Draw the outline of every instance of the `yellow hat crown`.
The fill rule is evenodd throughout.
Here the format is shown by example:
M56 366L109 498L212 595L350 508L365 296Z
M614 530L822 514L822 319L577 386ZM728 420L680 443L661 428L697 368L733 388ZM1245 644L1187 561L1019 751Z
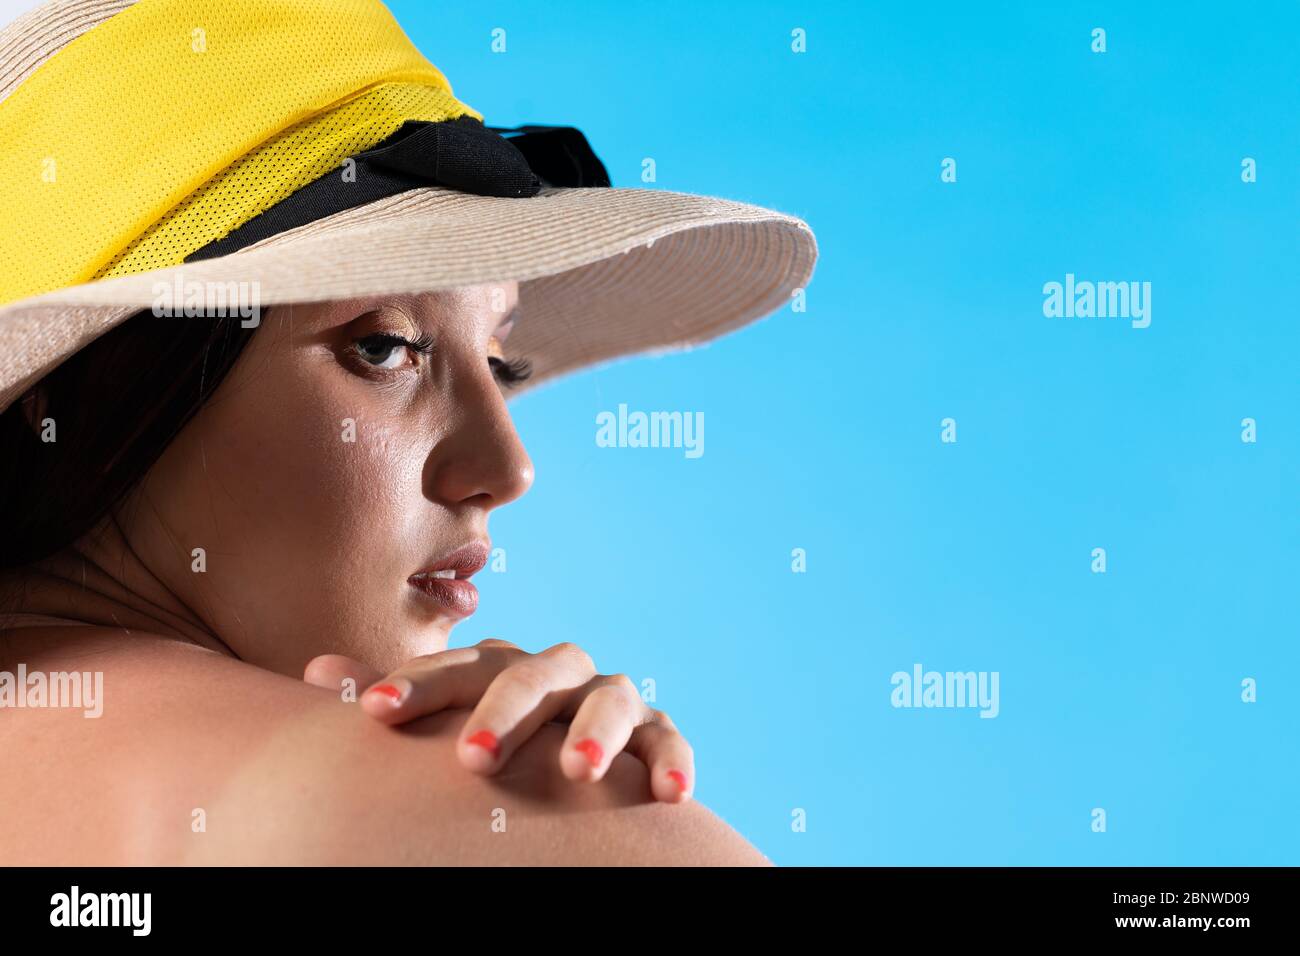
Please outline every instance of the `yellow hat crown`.
M379 0L140 0L69 42L43 63L0 103L0 204L13 227L0 233L0 304L79 283L178 265L192 252L224 236L355 154L385 140L409 120L436 121L482 116L455 98L445 77L414 46Z

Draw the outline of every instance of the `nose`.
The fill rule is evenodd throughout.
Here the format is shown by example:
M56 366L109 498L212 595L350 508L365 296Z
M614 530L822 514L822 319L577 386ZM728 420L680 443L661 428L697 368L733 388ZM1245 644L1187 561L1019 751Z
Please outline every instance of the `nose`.
M531 487L534 477L533 464L515 429L499 387L486 366L481 373L466 377L456 396L456 420L432 452L430 492L436 500L449 505L475 503L488 510L518 499Z

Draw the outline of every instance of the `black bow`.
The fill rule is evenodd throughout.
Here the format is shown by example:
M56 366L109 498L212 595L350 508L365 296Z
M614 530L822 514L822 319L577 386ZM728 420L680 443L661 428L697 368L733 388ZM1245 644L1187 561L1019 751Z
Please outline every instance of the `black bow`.
M547 185L561 187L611 187L611 182L605 167L592 149L584 134L574 127L560 126L526 125L512 128L486 127L489 131L503 136L522 153L532 171Z
M534 197L543 187L610 187L607 171L581 132L574 127L530 125L512 128L485 127L480 121L465 116L444 122L408 121L381 143L350 158L352 162L313 181L223 237L196 250L184 260L190 262L226 255L273 235L341 211L421 186L438 185L480 195L515 198Z

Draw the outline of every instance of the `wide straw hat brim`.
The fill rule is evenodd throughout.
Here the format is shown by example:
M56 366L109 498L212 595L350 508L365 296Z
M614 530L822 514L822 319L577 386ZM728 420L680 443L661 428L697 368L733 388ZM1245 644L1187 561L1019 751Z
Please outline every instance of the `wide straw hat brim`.
M329 216L222 257L63 288L0 307L0 411L70 355L133 314L156 304L159 284L215 284L249 291L259 307L439 290L519 280L519 320L508 341L508 355L529 358L534 375L510 394L517 395L568 372L628 355L673 351L705 343L774 311L809 281L818 251L810 228L796 217L740 202L651 189L551 188L532 198L497 198L426 186ZM127 6L120 0L59 0L27 15L0 35L0 97L39 62L78 33Z

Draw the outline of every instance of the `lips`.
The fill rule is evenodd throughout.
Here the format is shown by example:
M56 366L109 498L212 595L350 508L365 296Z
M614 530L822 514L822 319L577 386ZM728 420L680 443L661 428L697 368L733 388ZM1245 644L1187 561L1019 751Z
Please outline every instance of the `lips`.
M476 611L478 600L478 589L467 579L484 567L490 554L487 542L475 541L440 559L409 577L408 582L414 589L432 600L447 613L457 617L467 617Z

